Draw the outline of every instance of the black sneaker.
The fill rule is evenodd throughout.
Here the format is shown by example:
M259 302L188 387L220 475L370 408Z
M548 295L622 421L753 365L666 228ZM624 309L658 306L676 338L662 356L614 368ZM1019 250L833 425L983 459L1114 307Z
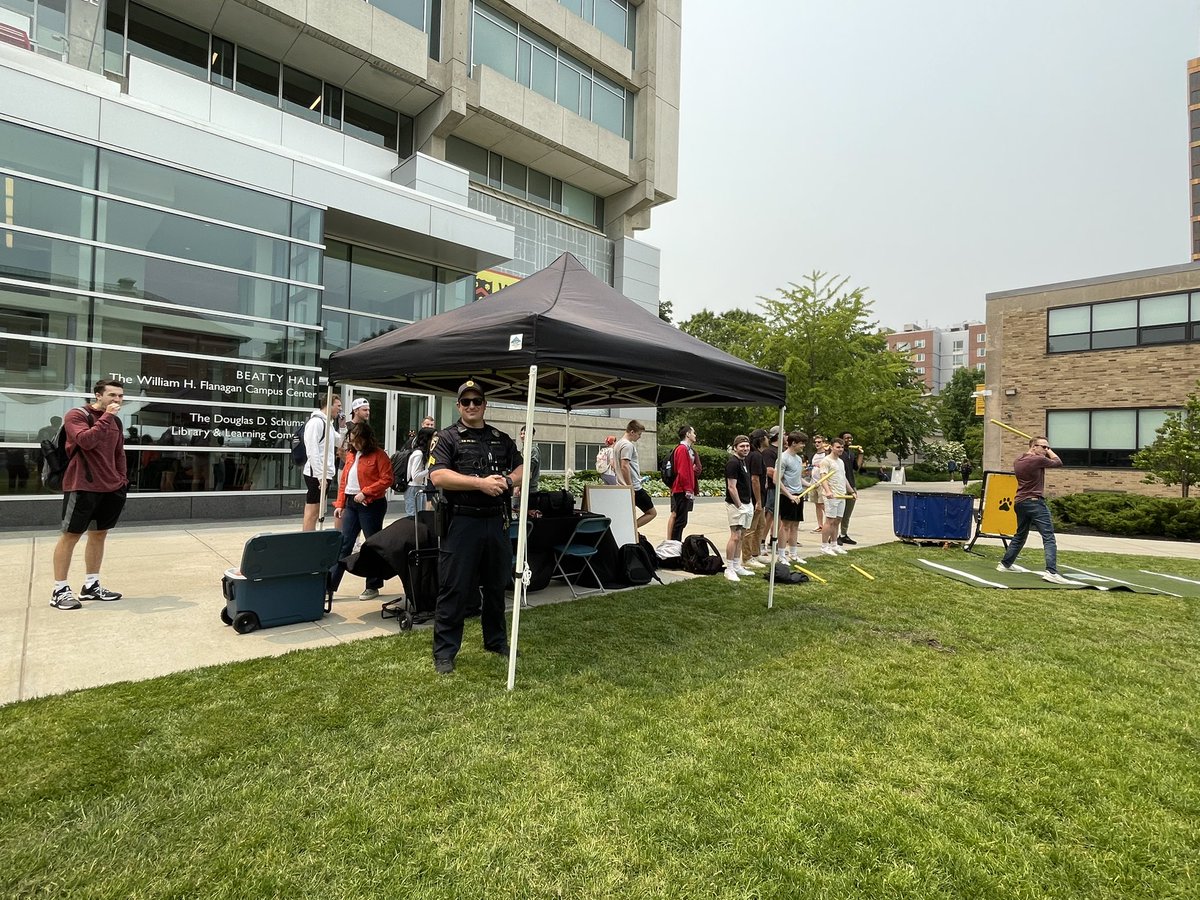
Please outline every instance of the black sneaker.
M111 591L101 586L98 581L89 586L85 585L80 594L81 599L86 600L115 601L121 599L123 595L118 592Z
M847 535L844 535L839 538L838 544L842 544L857 545L858 542Z
M455 669L455 662L453 658L434 658L434 666L435 672L440 675L445 675L452 674Z
M53 590L50 605L55 608L62 610L72 610L79 609L83 606L69 586L64 586Z

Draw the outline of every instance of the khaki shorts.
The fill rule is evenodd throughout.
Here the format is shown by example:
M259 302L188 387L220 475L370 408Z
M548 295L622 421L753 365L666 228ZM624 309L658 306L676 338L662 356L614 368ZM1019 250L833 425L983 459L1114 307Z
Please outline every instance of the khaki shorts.
M752 504L748 504L735 506L726 502L726 507L730 528L734 527L749 528L753 522L754 514L754 508Z
M845 499L833 498L827 498L824 502L824 514L826 519L839 519L843 517L846 503Z

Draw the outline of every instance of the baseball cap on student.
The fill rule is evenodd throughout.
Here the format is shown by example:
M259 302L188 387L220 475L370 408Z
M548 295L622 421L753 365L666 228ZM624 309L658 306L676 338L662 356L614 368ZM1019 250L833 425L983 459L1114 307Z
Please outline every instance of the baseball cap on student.
M461 400L462 396L469 391L474 392L479 394L481 398L486 398L484 388L472 379L469 379L460 386L457 392L457 399Z
M780 430L779 425L772 425L768 432L768 436L773 440L779 436Z
M358 398L353 401L350 407L352 413L363 407L369 407L369 400L362 398Z

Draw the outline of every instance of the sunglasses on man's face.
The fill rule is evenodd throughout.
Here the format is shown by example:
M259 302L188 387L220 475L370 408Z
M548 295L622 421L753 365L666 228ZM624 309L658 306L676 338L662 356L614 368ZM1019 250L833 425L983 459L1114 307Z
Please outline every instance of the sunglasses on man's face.
M460 405L464 407L479 406L484 406L485 400L481 397L466 397L459 400Z

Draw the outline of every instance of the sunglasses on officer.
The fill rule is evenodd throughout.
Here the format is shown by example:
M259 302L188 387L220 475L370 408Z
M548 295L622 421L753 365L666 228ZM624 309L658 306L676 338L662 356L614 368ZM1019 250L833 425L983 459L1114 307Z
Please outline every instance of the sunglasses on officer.
M470 396L459 398L459 404L464 407L479 406L483 406L485 402L484 398L479 396Z

